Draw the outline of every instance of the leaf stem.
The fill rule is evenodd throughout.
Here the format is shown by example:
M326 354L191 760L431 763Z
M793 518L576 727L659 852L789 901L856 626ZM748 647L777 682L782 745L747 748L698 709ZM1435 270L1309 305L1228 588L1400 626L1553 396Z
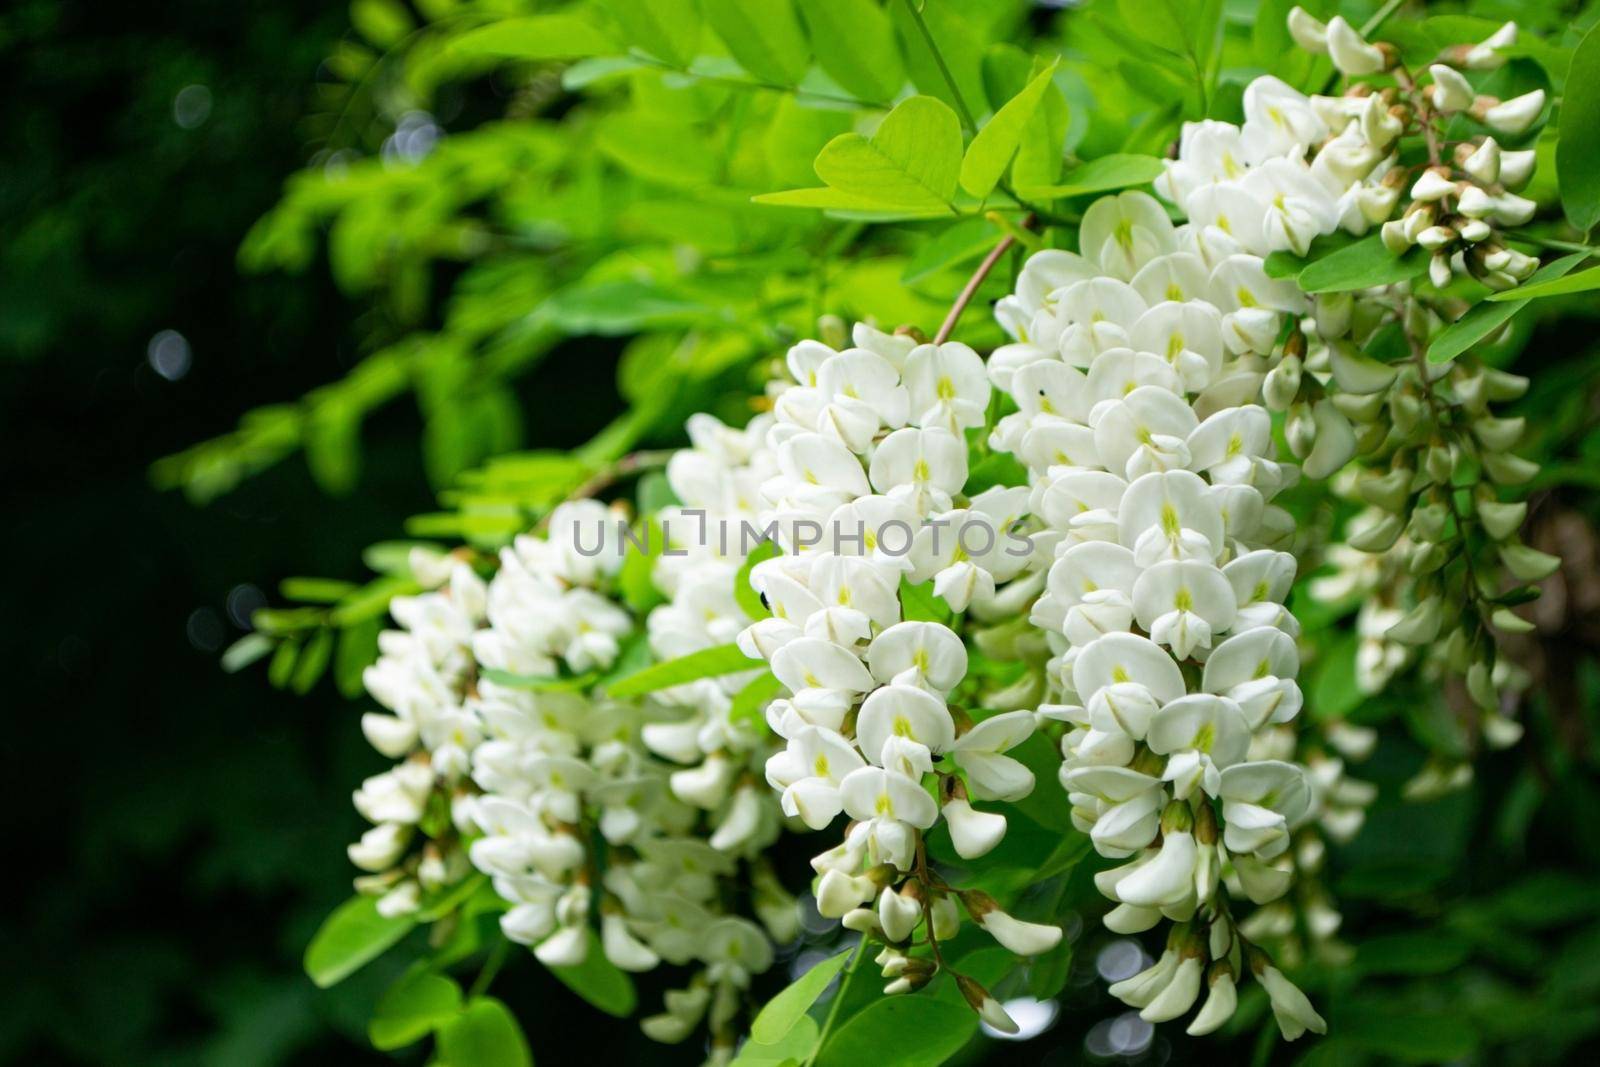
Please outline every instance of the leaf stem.
M837 987L815 1044L804 1062L803 1067L811 1067L824 1045L836 1021L850 980L865 953L868 938L863 933L858 941L853 955L840 973Z
M502 936L491 950L483 966L466 995L469 1001L477 998L487 992L493 980L505 962L509 953L510 941Z
M968 135L976 134L976 122L962 95L960 90L919 8L916 0L903 0L911 18L916 24L943 79L948 87L964 128Z
M1370 19L1361 26L1360 33L1365 38L1379 29L1403 4L1406 0L1388 0Z
M1007 234L983 260L960 292L933 339L933 344L942 344L949 338L966 307L971 301L984 280L1015 241L1014 236ZM1021 220L1021 229L1030 229L1035 217L1030 213Z

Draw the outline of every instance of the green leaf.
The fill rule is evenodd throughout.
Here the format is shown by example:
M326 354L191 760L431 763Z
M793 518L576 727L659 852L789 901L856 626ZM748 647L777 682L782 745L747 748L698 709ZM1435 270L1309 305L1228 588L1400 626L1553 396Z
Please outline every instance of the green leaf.
M870 103L882 103L894 99L904 82L904 71L892 24L881 6L873 0L806 0L799 5L811 42L811 48L823 70L844 90Z
M1028 199L1059 199L1115 190L1149 183L1165 171L1164 161L1154 156L1131 154L1112 154L1080 165L1065 175L1059 184L1018 189L1019 194Z
M902 577L900 589L903 616L906 621L929 621L946 623L950 620L952 613L945 601L933 593L931 580L914 585Z
M1458 356L1486 337L1495 332L1526 306L1527 301L1496 302L1484 301L1474 306L1464 315L1434 338L1428 350L1428 359L1432 362L1446 362ZM1523 289L1562 277L1588 258L1586 254L1576 253L1545 265L1531 277L1523 287L1509 292L1518 293Z
M794 85L804 77L810 61L810 50L792 0L701 0L701 10L706 20L727 46L734 59L749 73L763 80L781 85Z
M820 1035L820 1030L816 1020L809 1016L802 1016L779 1041L769 1044L759 1042L753 1039L744 1043L730 1067L793 1067L806 1062L815 1048Z
M602 0L602 5L616 23L628 43L678 69L686 69L697 53L702 26L699 11L694 0L649 0L648 4L635 0Z
M833 188L820 187L780 191L752 196L752 202L773 206L818 209L843 214L857 215L880 220L899 219L916 220L948 216L952 210L946 205L887 208L882 202Z
M354 583L345 580L313 577L291 577L283 580L280 584L280 592L285 599L307 603L331 603L339 600L353 592L358 588Z
M752 1040L769 1045L779 1042L811 1007L857 949L851 948L817 964L766 1003L751 1024L750 1035Z
M982 217L962 219L951 224L930 240L925 241L910 258L901 276L901 282L909 287L944 269L954 267L979 256L992 249L1000 238L993 223Z
M665 537L663 529L650 510L644 509L643 498L645 487L642 479L639 489L641 510L647 515L642 535L646 550L635 547L627 551L618 576L618 586L624 601L636 617L643 618L655 606L665 599L655 585L653 579L654 564L665 547Z
M358 895L337 908L323 923L307 947L303 962L306 973L319 988L326 988L334 985L384 952L404 937L415 925L415 919L408 916L387 918L377 913L377 897Z
M386 1051L401 1048L420 1040L457 1015L461 1010L463 998L458 984L450 978L424 970L409 970L391 986L378 1001L368 1025L368 1036L375 1048Z
M826 144L813 165L819 177L831 188L882 207L955 213L950 202L955 193L963 148L959 120L949 107L931 96L914 96L902 102L888 115L870 139L855 133L842 134Z
M481 677L498 685L518 690L548 692L568 692L585 690L600 678L599 672L591 671L576 675L522 675L495 668L483 668L480 673Z
M245 635L236 641L222 654L220 662L222 669L228 673L236 673L272 652L274 647L272 639L263 634L254 632Z
M1600 29L1591 29L1574 52L1561 106L1556 149L1556 167L1562 206L1569 221L1579 230L1586 233L1600 221Z
M962 1048L977 1030L977 1016L963 1003L958 1005L923 993L879 998L845 1022L822 1048L815 1062L818 1067L857 1067L867 1064L877 1067L922 1067L940 1063Z
M973 196L982 199L994 189L1019 148L1025 128L1036 112L1053 78L1058 63L1053 62L1032 79L1022 91L1001 107L975 137L968 147L960 166L959 177L961 187Z
M1429 257L1424 249L1416 246L1397 258L1384 244L1380 236L1375 234L1311 263L1298 275L1298 284L1307 293L1338 292L1392 284L1409 279L1427 270Z
M733 590L736 601L747 616L754 621L770 617L770 610L750 583L750 573L756 565L781 554L781 549L771 541L763 541L751 551L735 576Z
M737 673L764 666L764 661L749 659L733 642L693 653L654 665L611 684L608 689L610 695L619 698L631 697L705 678Z
M1455 935L1441 930L1426 930L1389 934L1367 939L1358 945L1352 968L1361 975L1432 975L1452 972L1467 960L1470 948L1466 941Z
M526 17L500 19L466 32L452 39L448 46L449 51L462 55L490 56L524 60L570 59L601 55L617 51L618 46L605 33L571 13L552 13Z
M740 689L733 699L728 715L730 722L736 723L747 720L764 730L765 724L761 712L765 705L781 691L782 685L770 670L761 673Z
M1588 291L1600 288L1600 266L1562 277L1535 283L1531 281L1516 288L1491 294L1486 300L1499 303L1531 300Z
M533 1058L527 1042L513 1014L501 1001L487 997L477 997L461 1013L438 1030L438 1060L449 1067L532 1067Z
M615 1017L624 1018L632 1014L637 1004L637 996L631 978L605 957L596 934L592 929L589 933L589 949L583 962L577 965L550 967L550 972L581 998L599 1010Z
M306 644L296 664L291 680L291 688L296 694L303 695L309 692L321 677L331 660L334 649L334 631L325 627L319 629Z

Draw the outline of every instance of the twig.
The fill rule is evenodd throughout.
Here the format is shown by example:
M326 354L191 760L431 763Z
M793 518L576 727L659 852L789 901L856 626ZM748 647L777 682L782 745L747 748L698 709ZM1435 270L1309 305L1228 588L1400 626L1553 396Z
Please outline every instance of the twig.
M949 338L965 309L985 279L1006 252L1015 242L1015 237L1008 233L983 260L963 288L939 328L933 340L933 344L942 344ZM1021 229L1030 229L1035 217L1030 213L1021 220Z
M916 0L904 0L911 17L916 24L940 72L950 91L963 126L968 134L976 133L976 123L973 115L963 98L958 85L941 52L919 8Z

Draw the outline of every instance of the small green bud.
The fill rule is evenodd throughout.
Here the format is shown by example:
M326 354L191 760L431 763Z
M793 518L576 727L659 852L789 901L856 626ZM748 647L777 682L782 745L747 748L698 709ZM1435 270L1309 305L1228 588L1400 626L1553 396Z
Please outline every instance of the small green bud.
M1539 468L1538 464L1510 453L1493 451L1485 451L1481 458L1484 468L1495 483L1502 485L1520 485L1532 479L1538 472Z
M1439 634L1443 620L1443 605L1440 597L1432 596L1422 601L1385 633L1388 638L1405 644L1420 645L1432 642Z
M1475 420L1472 426L1473 433L1487 450L1504 453L1512 449L1524 434L1526 421L1523 417L1503 418L1486 417Z
M1509 503L1479 500L1476 506L1478 516L1486 532L1496 541L1502 541L1514 535L1521 527L1527 514L1528 506L1526 500Z
M1539 581L1553 574L1560 566L1561 562L1558 557L1519 543L1512 543L1499 546L1499 553L1502 563L1513 576L1522 581Z
M1367 477L1357 483L1356 490L1359 496L1367 502L1390 512L1401 512L1410 496L1410 487L1414 472L1406 467L1398 467L1381 476Z
M1348 543L1360 551L1375 553L1386 551L1397 540L1405 525L1403 517L1395 513L1387 513L1378 520L1348 534Z

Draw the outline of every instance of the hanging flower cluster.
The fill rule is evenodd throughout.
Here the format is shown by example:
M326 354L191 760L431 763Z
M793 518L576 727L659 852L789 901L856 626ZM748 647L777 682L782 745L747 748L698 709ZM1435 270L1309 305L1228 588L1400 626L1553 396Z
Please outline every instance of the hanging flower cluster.
M1263 77L1246 88L1244 127L1210 122L1186 126L1179 154L1157 185L1191 220L1176 228L1159 202L1138 191L1101 199L1084 214L1078 254L1047 250L1032 257L997 314L1017 340L994 354L990 371L1019 409L999 422L992 443L1016 454L1030 469L1032 511L1056 543L1044 593L1033 606L1033 621L1052 635L1054 703L1039 711L1068 723L1061 774L1077 823L1102 855L1130 861L1097 877L1098 887L1118 904L1105 919L1113 930L1136 933L1171 919L1167 950L1153 968L1111 988L1151 1022L1177 1018L1209 991L1189 1032L1209 1033L1232 1016L1245 963L1269 992L1285 1037L1325 1028L1320 1016L1235 923L1231 897L1265 904L1284 896L1292 879L1291 834L1313 814L1311 783L1279 728L1299 713L1297 622L1282 604L1296 574L1292 519L1271 500L1299 474L1273 457L1271 416L1257 398L1285 325L1309 309L1296 285L1268 277L1262 257L1276 250L1300 251L1335 227L1365 228L1372 169L1322 167L1305 159L1305 145L1327 133L1307 99L1277 80ZM1348 435L1326 434L1305 464L1325 475L1349 459Z
M583 963L596 941L609 962L626 971L646 971L663 962L696 968L688 987L668 993L665 1012L644 1021L646 1032L661 1040L681 1040L708 1018L715 1040L730 1047L750 977L772 964L772 937L787 941L795 931L794 904L758 853L776 837L778 817L766 792L743 781L736 791L727 763L728 734L697 722L684 740L684 701L717 711L706 692L622 700L608 697L605 683L634 635L635 620L616 598L621 513L590 500L557 507L545 535L525 534L500 553L498 570L486 584L466 561L413 554L413 572L443 589L393 602L392 615L406 628L381 635L382 657L365 675L369 691L395 714L365 716L364 730L380 751L410 757L393 771L367 781L356 795L357 807L378 825L350 850L355 863L374 873L359 884L386 892L379 906L386 915L418 910L425 893L478 868L507 905L500 928L551 967ZM650 639L658 654L678 654L669 640L696 640L681 620L700 619L699 640L716 636L705 563L699 570L663 568L660 578L673 592ZM726 910L724 889L733 880L751 884L754 909L768 928ZM419 823L431 839L416 859L402 859ZM733 572L718 564L724 596L731 598ZM686 771L657 757L664 748L676 763L699 763ZM674 488L687 496L690 482L679 477ZM699 434L692 456L709 448Z
M1516 194L1532 175L1536 153L1531 145L1546 99L1538 90L1504 101L1477 93L1469 79L1505 63L1501 50L1516 42L1517 26L1509 22L1485 40L1444 49L1420 85L1387 43L1371 43L1337 17L1324 26L1298 9L1289 18L1296 41L1313 52L1326 52L1349 81L1343 94L1309 101L1335 135L1314 148L1313 168L1340 144L1381 159L1373 170L1396 195L1380 228L1384 245L1397 256L1419 247L1428 252L1427 278L1316 296L1314 312L1291 333L1264 386L1266 404L1286 414L1286 435L1297 450L1331 431L1365 462L1335 488L1366 507L1345 529L1347 545L1329 549L1346 578L1323 584L1326 591L1365 586L1375 594L1357 620L1362 642L1358 666L1364 690L1375 691L1419 649L1430 675L1462 678L1474 728L1467 744L1511 745L1522 731L1511 718L1518 673L1497 655L1494 631L1522 632L1531 627L1510 609L1533 594L1524 584L1547 577L1560 561L1523 544L1518 535L1528 510L1520 490L1537 468L1510 452L1524 434L1524 420L1496 417L1490 405L1522 396L1528 380L1481 364L1466 351L1475 337L1456 342L1445 331L1468 307L1445 287L1475 283L1501 291L1529 278L1539 261L1507 245L1534 215L1535 202ZM1470 780L1469 764L1428 766L1407 791L1426 796ZM1363 567L1348 548L1383 556ZM1394 83L1380 87L1353 79L1374 75Z
M819 910L887 943L879 959L891 993L924 986L943 965L938 943L955 934L961 909L1006 947L1029 956L1058 944L1060 929L1017 920L984 893L951 889L928 866L923 836L943 818L958 854L973 859L995 848L1007 829L1004 815L975 808L973 802L1020 799L1034 788L1033 773L1007 753L1036 728L1031 711L1004 712L975 722L949 699L967 673L967 649L951 626L911 615L901 591L925 583L956 612L995 600L997 587L1024 570L1035 549L1014 531L1027 502L1027 489L996 488L965 498L969 453L963 431L983 425L992 394L981 358L964 344L925 344L858 325L853 346L838 352L816 341L801 342L787 353L791 379L771 387L775 420L767 435L777 470L760 485L761 523L772 528L785 553L755 565L749 578L772 612L739 635L742 649L767 661L788 693L767 706L767 722L787 746L766 762L766 774L787 813L820 830L843 811L851 820L841 844L813 858ZM998 1028L1016 1029L991 996L970 978L957 976L970 1004ZM929 945L930 957L910 955L912 943Z
M375 825L347 850L352 863L366 873L356 880L359 892L378 895L378 911L388 918L413 913L421 909L424 896L458 882L470 869L460 836L471 831L469 803L471 752L483 737L480 721L468 705L476 671L471 642L486 618L487 587L467 562L414 549L410 569L430 592L393 598L389 611L401 628L379 635L380 658L363 673L367 690L389 713L369 712L360 720L365 738L384 756L401 761L393 769L365 780L352 798L359 813Z

